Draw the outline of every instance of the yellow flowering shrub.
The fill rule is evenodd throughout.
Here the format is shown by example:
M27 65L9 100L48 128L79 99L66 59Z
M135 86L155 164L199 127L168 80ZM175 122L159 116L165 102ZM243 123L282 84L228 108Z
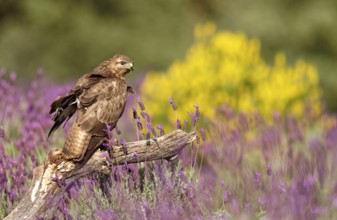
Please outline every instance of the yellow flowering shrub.
M252 112L257 110L268 118L274 110L282 114L289 113L298 116L302 115L306 105L310 105L311 109L318 114L320 110L320 95L318 74L315 68L309 63L299 60L292 66L288 65L284 53L276 54L274 66L268 65L260 56L260 42L255 39L248 39L244 34L221 31L217 32L214 23L209 24L196 26L195 31L196 42L187 52L184 59L175 61L165 72L150 72L146 77L141 89L143 99L154 117L163 121L168 118L174 119L176 114L170 107L168 101L169 97L173 97L178 107L178 116L182 117L188 112L194 111L193 106L198 102L202 114L212 118L217 107L227 103L234 109L246 112Z

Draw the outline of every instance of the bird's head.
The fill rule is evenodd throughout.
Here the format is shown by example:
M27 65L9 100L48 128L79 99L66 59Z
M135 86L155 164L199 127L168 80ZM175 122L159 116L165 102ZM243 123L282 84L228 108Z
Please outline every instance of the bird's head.
M124 55L118 54L117 54L108 60L108 64L107 67L115 74L119 76L124 76L131 71L134 70L133 65L133 61L128 57Z

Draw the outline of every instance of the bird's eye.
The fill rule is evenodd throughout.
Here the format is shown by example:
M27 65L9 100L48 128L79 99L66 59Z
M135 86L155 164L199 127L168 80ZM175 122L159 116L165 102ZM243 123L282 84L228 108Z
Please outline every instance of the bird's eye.
M125 65L127 63L124 61L119 62L122 64L120 65Z

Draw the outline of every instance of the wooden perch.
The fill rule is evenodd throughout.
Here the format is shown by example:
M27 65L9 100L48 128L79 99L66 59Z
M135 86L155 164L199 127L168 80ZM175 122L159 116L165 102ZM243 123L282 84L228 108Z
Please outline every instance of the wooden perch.
M133 163L151 161L165 158L168 159L173 157L178 154L182 149L193 141L196 136L196 132L187 133L181 130L176 130L171 133L155 139L132 142L127 143L126 148L121 145L113 147L113 152L98 150L82 168L75 161L67 161L63 159L61 150L55 149L49 153L44 165L35 168L33 172L33 179L31 187L17 206L5 219L35 219L40 216L46 219L51 219L66 188L73 182L84 176L94 172L101 172L107 174L110 172L112 166L126 163Z

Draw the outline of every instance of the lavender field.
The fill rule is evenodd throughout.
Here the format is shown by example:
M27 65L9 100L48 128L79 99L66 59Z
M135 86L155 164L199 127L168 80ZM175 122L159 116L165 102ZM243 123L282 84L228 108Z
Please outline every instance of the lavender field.
M191 106L192 117L187 121L173 124L164 130L172 130L176 126L182 129L197 131L198 137L192 146L185 148L178 160L171 162L165 160L136 164L130 164L114 167L108 179L99 174L84 177L67 189L55 215L55 219L333 219L337 218L337 173L335 167L337 163L337 121L335 116L325 113L315 114L308 108L301 117L280 114L274 111L268 119L256 112L246 113L234 110L224 103L217 110L213 119L203 117L202 106ZM33 169L44 161L47 152L53 147L62 147L67 128L59 130L51 139L47 140L47 134L52 122L48 113L51 100L70 89L71 83L67 85L58 85L48 80L41 70L38 70L34 79L25 85L18 85L16 73L8 73L3 67L0 71L0 155L0 218L5 217L14 209L31 184ZM118 131L114 131L113 137L119 141L123 139L130 141L146 138L151 131L151 136L158 135L164 132L162 126L156 124L146 125L141 113L137 96L129 97L129 103L123 116ZM151 116L151 109L146 109L147 113ZM135 110L139 116L133 119ZM168 103L171 112L175 110ZM194 125L200 119L201 123Z
M31 1L0 0L0 220L32 219L45 220L54 219L181 220L221 219L230 220L324 220L337 219L337 58L337 0L309 1L259 0L182 0L165 1L103 0L60 1L35 0ZM116 83L110 63L117 54L128 56L120 60L127 85L127 99L125 107L124 83ZM51 104L57 97L66 95L73 87L74 94ZM74 87L78 79L88 73L87 78ZM77 113L64 124L63 119ZM90 139L87 145L80 140Z

